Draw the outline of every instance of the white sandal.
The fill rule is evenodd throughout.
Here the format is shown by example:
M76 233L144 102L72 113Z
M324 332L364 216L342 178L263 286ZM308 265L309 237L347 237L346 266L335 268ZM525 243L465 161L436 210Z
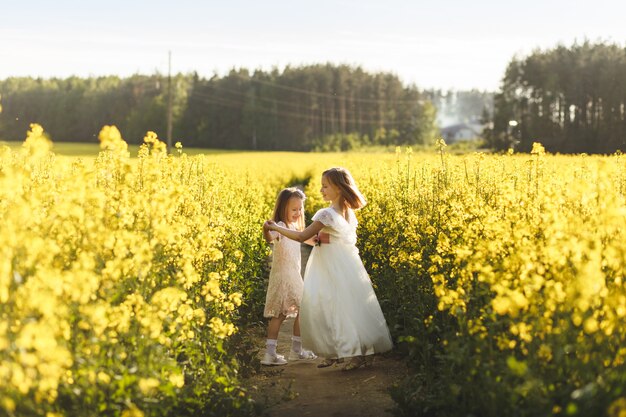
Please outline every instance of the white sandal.
M299 353L292 350L290 352L289 357L289 361L306 360L312 360L317 358L317 355L316 355L311 351L304 349L302 349Z
M285 365L287 364L287 360L285 359L283 355L279 355L277 354L273 356L270 354L266 352L261 362L262 365L273 366L278 366Z
M325 358L322 362L317 365L317 368L324 368L338 364L343 363L345 359L341 358L337 359L338 358Z

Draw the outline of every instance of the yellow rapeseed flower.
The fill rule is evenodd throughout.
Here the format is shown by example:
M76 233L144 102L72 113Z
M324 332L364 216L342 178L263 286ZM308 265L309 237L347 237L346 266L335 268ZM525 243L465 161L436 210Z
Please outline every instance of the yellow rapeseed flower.
M151 395L155 393L157 389L160 385L160 381L158 379L154 378L141 378L138 383L139 389L144 395Z
M626 417L626 398L622 397L619 397L612 402L608 408L607 413L609 417Z
M242 294L238 292L234 292L236 293L231 293L228 298L236 307L240 306L242 301Z
M217 317L212 317L209 323L209 326L215 335L219 338L224 338L229 336L233 334L235 330L235 326L231 323L224 323L221 318Z
M130 407L122 412L121 417L144 417L144 412L142 411L137 407L133 404L131 404Z
M532 146L531 154L536 155L544 155L545 153L545 149L541 143L535 142L534 142Z
M116 152L126 152L128 148L127 143L123 139L120 132L116 126L112 126L106 125L101 130L98 136L100 143L100 148L103 150L110 150Z
M180 388L184 386L184 375L181 373L174 373L170 374L169 379L172 384L173 385L178 388Z
M111 378L107 373L100 371L99 373L98 371L97 378L98 382L100 382L106 385L110 384Z
M27 154L34 158L41 158L49 153L52 148L52 143L44 133L42 126L34 123L30 125L30 129L27 133L27 137L22 146Z

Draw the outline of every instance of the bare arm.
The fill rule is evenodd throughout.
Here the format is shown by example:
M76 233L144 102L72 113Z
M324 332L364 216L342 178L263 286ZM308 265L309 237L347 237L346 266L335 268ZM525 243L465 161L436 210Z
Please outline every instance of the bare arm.
M329 233L323 232L320 231L317 235L303 242L311 246L318 246L322 244L326 244L330 243L330 237Z
M289 238L300 242L304 242L316 236L319 231L324 227L324 224L318 221L315 221L302 231L298 231L282 227L271 221L266 222L266 223L269 230L273 230L278 232L283 235Z

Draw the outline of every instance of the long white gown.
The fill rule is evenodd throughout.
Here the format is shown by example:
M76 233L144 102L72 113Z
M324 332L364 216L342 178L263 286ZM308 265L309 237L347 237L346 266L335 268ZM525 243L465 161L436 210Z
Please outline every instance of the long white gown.
M349 221L331 207L319 210L312 218L326 225L321 231L330 234L330 243L314 247L310 255L305 271L303 296L300 309L300 323L303 348L311 350L322 357L340 358L374 354L391 350L393 346L388 328L368 275L363 265L356 246L356 234L357 220L353 212L349 209Z

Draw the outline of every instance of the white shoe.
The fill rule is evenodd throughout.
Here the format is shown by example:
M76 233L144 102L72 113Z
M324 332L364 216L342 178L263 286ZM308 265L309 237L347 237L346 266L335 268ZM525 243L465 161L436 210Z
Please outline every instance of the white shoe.
M273 366L287 365L287 360L285 359L283 355L281 355L277 354L273 356L266 352L261 362L262 365Z
M290 361L305 360L312 360L317 358L317 356L313 352L308 350L302 349L299 353L292 350L290 351L289 358Z

